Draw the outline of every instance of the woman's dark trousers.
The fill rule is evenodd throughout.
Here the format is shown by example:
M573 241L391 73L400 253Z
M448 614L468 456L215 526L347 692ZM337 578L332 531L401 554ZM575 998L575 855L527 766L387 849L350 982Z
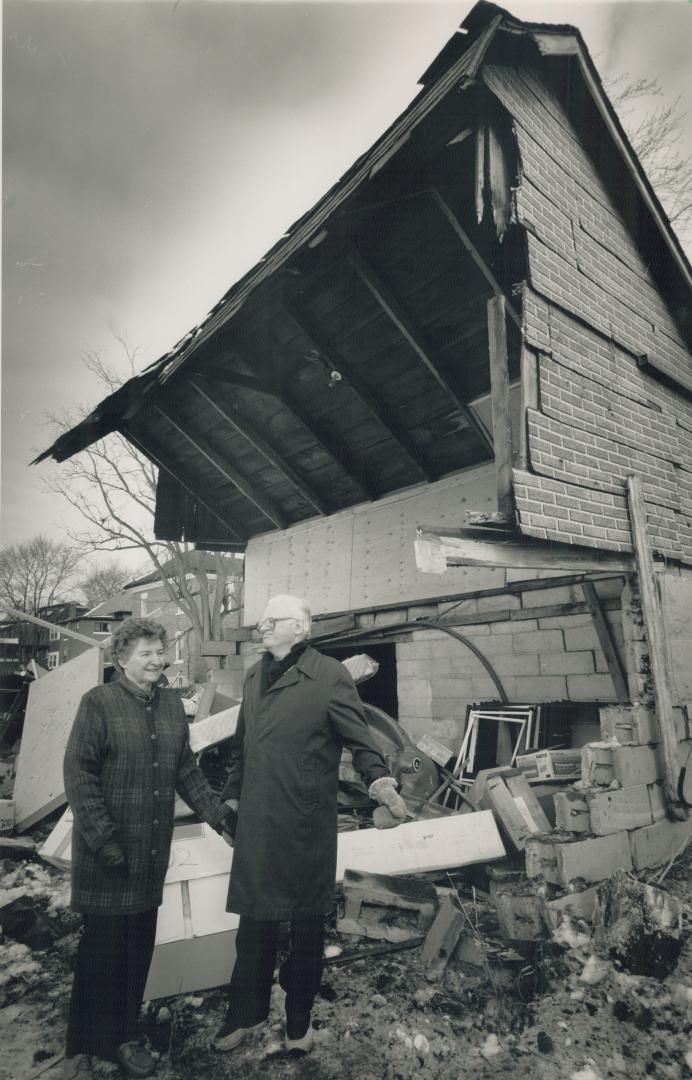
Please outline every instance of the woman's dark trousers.
M136 1040L139 1014L154 946L158 908L132 915L83 915L84 929L78 946L69 1012L66 1045L66 1058L81 1053L112 1060L118 1045Z
M226 1020L232 1028L250 1027L266 1019L269 1015L271 990L279 939L280 922L258 921L241 915L236 940L236 960L229 987L229 1004ZM302 1037L309 1025L312 1006L321 981L325 930L324 915L291 920L290 935L290 953L280 968L279 981L286 994L285 1008L288 1035L292 1038Z

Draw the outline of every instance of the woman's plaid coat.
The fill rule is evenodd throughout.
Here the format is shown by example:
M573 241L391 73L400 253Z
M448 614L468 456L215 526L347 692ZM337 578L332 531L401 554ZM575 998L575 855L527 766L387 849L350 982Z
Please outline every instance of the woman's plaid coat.
M200 818L215 827L227 813L227 807L217 798L201 772L189 745L188 723L179 697L173 691L156 687L149 695L122 679L91 689L82 698L67 745L64 763L65 791L74 816L72 851L72 907L79 912L97 914L133 914L156 907L161 903L163 885L169 862L176 790ZM102 870L97 853L100 847L113 837L121 844L127 858L128 874L119 876Z

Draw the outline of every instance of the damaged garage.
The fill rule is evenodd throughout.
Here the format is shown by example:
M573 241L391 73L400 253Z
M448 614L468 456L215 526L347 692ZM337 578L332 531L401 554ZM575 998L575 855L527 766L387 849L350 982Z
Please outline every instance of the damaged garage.
M523 947L593 921L600 946L635 975L668 976L681 948L682 907L653 887L683 855L691 834L687 766L692 746L692 270L609 102L581 36L575 28L524 23L494 5L480 2L423 74L419 95L377 142L172 351L120 388L42 455L62 461L112 432L120 432L158 467L156 536L245 555L244 625L219 644L226 690L239 699L244 671L258 659L252 632L269 597L281 592L306 597L314 614L312 642L339 660L366 652L373 666L358 689L391 740L410 817L403 829L450 830L446 855L423 865L401 860L384 879L377 864L342 861L341 933L398 947L423 944L422 962L431 980L442 975L451 952L484 971L490 961L459 882L494 907L502 941L524 971ZM491 822L490 853L455 859L453 828L481 835L480 815ZM671 950L647 967L640 946L668 937ZM638 954L622 927L622 911L637 909ZM408 913L403 925L372 916L371 908ZM569 945L602 969L583 941ZM457 879L451 871L467 862L479 865ZM344 809L359 818L357 797Z

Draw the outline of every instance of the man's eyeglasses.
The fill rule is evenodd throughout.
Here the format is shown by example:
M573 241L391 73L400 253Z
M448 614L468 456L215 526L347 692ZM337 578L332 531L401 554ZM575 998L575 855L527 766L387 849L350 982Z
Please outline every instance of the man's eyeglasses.
M279 617L275 618L266 618L257 623L255 629L259 632L266 630L274 630L277 623L283 621L291 621L295 620L295 617Z

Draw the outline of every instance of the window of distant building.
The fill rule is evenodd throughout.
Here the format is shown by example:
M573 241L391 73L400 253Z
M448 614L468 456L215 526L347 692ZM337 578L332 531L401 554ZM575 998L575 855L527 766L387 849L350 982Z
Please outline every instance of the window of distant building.
M56 641L60 639L60 632L58 627L52 627L49 632L49 641Z
M108 622L99 622L96 628L95 633L101 634L105 634L109 633L109 626Z
M141 593L140 599L141 603L141 608L140 613L141 617L146 617L148 610L148 593Z
M183 659L183 639L182 635L175 638L175 658L174 662L181 662Z
M52 651L47 653L47 669L52 670L59 666L60 660L60 656L59 651Z

